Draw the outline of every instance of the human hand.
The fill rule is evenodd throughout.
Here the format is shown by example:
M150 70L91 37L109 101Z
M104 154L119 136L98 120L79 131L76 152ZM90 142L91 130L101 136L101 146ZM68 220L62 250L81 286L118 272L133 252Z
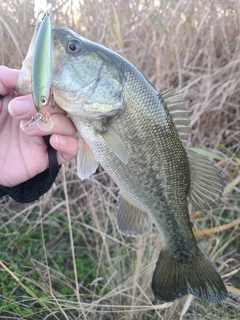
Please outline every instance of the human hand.
M19 75L19 70L10 69L4 66L0 66L0 95L3 96L0 100L0 185L11 187L26 181L47 169L48 167L48 161L47 146L42 137L44 135L51 135L50 143L57 152L57 158L59 165L68 162L76 156L78 148L78 142L74 137L76 133L76 129L71 121L63 110L57 106L53 109L49 108L53 124L52 129L48 132L40 130L36 125L29 127L24 127L24 124L28 121L37 113L31 95L23 96L19 96L14 92L16 83ZM20 130L20 123L22 128Z

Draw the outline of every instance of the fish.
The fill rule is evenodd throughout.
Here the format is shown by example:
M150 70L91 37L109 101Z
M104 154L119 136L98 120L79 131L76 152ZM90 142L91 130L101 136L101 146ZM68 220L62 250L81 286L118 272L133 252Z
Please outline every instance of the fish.
M188 148L189 128L189 118L186 103L181 94L172 89L159 92L134 65L120 55L101 45L84 38L71 30L52 26L52 53L53 57L51 87L56 102L71 118L79 134L79 149L77 157L77 172L81 180L86 179L95 172L100 164L116 183L119 189L119 194L116 209L116 225L119 232L127 237L139 237L151 233L153 223L159 232L162 243L152 280L152 290L155 298L166 302L176 300L188 293L210 302L218 302L227 298L228 294L225 286L215 267L194 236L188 208L188 201L198 210L207 210L215 206L220 200L223 188L223 179L218 169L206 158L196 153Z

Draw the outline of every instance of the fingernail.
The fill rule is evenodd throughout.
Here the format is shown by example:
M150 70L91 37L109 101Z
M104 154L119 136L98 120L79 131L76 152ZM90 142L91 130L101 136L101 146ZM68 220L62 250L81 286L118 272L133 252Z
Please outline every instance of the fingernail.
M11 115L16 116L24 115L24 114L29 112L31 106L27 100L13 99L13 101L12 99L8 105L8 110Z
M59 145L66 145L67 141L66 140L63 136L58 136L60 135L55 134L56 143Z

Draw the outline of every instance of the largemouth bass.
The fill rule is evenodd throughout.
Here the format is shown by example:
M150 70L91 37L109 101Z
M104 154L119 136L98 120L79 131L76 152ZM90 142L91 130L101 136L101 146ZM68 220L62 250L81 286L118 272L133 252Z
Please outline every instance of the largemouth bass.
M94 43L67 29L52 27L52 48L53 52L52 73L52 90L55 100L70 116L80 135L77 163L79 178L85 179L95 172L99 164L103 167L116 183L120 190L117 207L117 228L124 236L137 237L150 233L153 222L159 231L162 241L162 246L152 280L152 289L156 298L166 301L173 301L189 293L211 302L221 301L227 297L227 292L223 282L213 265L194 237L188 211L188 199L196 209L209 209L219 201L222 191L222 178L218 170L205 158L195 153L187 148L188 134L188 116L182 96L169 90L160 94L131 63L116 53L98 44Z

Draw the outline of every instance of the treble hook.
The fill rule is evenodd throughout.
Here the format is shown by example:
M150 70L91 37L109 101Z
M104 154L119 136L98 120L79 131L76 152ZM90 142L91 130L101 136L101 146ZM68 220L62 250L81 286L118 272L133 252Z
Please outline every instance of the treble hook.
M26 124L24 127L32 127L32 126L37 124L40 120L41 121L45 120L44 116L42 115L44 114L38 113L33 116L32 117Z

